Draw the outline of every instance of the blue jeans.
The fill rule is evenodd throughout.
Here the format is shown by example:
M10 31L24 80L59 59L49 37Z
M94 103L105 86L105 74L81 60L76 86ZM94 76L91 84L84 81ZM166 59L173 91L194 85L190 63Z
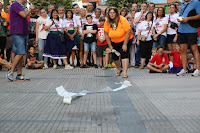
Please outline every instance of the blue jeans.
M12 52L18 55L26 55L28 40L28 35L19 35L17 34L15 35L16 34L12 35Z
M96 51L96 46L97 48L96 43L97 42L87 43L84 42L84 51L89 51L89 48L91 48L91 51Z
M42 61L43 60L43 56L42 56L44 52L44 48L46 43L46 40L44 39L39 38L38 41L38 46L39 50L38 53L39 51L38 55L39 61ZM41 50L42 50L42 51L41 52Z
M136 45L137 50L135 54L135 66L139 66L140 64L141 59L140 50L140 46L139 44L138 46L136 42ZM137 39L137 35L134 37ZM135 41L137 42L137 40Z
M160 45L164 47L165 49L166 43L166 37L164 35L160 35L159 41L158 39L156 42L154 40L152 49L154 49L158 47L158 45Z

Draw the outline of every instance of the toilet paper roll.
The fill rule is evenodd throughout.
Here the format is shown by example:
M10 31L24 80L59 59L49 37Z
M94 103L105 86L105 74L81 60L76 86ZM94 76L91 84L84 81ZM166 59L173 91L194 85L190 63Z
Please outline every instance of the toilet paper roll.
M72 97L64 97L63 102L65 104L71 104Z

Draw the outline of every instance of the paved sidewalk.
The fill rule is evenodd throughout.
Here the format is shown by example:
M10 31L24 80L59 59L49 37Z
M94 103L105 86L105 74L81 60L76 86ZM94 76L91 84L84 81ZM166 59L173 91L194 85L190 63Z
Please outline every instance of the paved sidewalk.
M63 98L57 95L55 88L61 85L63 85L66 90L72 92L79 92L83 90L97 91L108 86L113 89L120 86L119 84L114 84L126 80L116 76L114 70L104 70L92 68L86 69L81 69L77 68L72 70L65 70L61 67L60 69L30 70L23 69L26 76L31 78L31 82L8 82L5 78L6 70L0 71L0 133L121 133L200 133L200 77L192 77L189 75L178 77L172 74L149 74L147 69L142 70L131 68L128 70L129 76L128 81L129 80L133 86L117 92L110 92L94 94L89 94L85 96L74 99L71 105L64 105L62 102Z

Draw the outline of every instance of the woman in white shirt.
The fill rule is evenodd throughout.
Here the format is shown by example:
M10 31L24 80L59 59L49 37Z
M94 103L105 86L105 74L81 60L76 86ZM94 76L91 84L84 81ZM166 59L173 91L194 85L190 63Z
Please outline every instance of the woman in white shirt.
M142 69L144 68L144 66L146 59L150 59L151 57L151 51L153 42L151 37L152 33L153 21L154 17L153 19L153 14L152 12L148 12L145 17L145 21L142 21L139 28L137 39L137 45L140 45L141 62L141 64L139 68ZM140 40L141 36L145 37L145 40Z
M168 21L167 36L167 43L168 49L169 51L173 51L175 50L175 46L177 38L177 32L178 26L179 24L177 20L179 16L180 15L176 13L177 9L177 7L175 3L173 4L171 4L169 10L169 14L167 15ZM170 61L173 61L173 56L170 56Z
M166 32L168 24L168 20L166 16L165 18L165 9L162 7L160 7L159 6L158 11L157 17L153 23L153 40L154 40L153 44L153 48L157 48L158 45L160 45L164 47L165 47L166 43L166 38L167 34Z
M84 25L88 24L87 20L86 19L86 9L85 8L81 8L80 11L80 19L77 20L78 29L79 37L80 35L80 40L79 55L79 59L81 64L80 67L84 66L83 65L83 56L84 48L83 41L84 37L83 30Z
M66 34L68 37L67 41L66 39L67 51L68 49L67 54L69 59L69 51L71 51L72 57L72 66L74 66L75 54L76 51L78 47L77 44L78 44L77 40L78 40L76 36L77 35L77 31L78 27L76 22L74 18L73 20L73 14L72 10L67 10L66 13L66 20L65 18L64 22L66 26L67 32Z
M47 15L47 13L45 9L44 8L40 10L40 12L41 16L37 19L36 24L36 43L38 43L39 52L38 55L39 61L42 61L43 59L44 48L46 44L47 34L48 36L49 32L45 30L45 28L47 21L50 18ZM46 57L44 57L44 67L47 68L48 68L47 64L48 58Z
M61 38L59 34L63 34L62 31L63 29L66 33L67 32L65 24L63 20L61 19L59 19L58 12L56 9L53 9L51 13L51 17L50 18L47 22L45 28L45 30L50 31L50 32L47 37L46 45L44 49L44 53L43 56L47 57L51 57L53 60L53 68L56 69L57 67L57 60L62 58L65 65L65 69L72 69L74 68L70 66L67 61L66 51L66 47L65 43L61 41Z

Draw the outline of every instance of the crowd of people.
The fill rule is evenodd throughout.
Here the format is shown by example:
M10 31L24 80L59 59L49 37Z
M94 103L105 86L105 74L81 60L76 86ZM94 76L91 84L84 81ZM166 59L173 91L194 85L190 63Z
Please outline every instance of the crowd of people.
M94 8L93 4L89 3L86 8L80 8L78 4L73 4L72 9L66 9L60 5L57 10L54 5L49 5L47 13L46 7L30 5L29 9L25 6L26 0L17 0L11 5L6 5L7 14L2 10L3 6L0 2L0 61L1 67L8 68L7 79L12 82L15 69L17 72L16 80L31 80L22 76L22 67L29 69L46 69L50 67L57 68L64 65L64 69L73 69L77 67L84 68L92 67L106 69L113 65L117 70L116 77L122 74L122 78L128 78L127 71L129 67L133 67L141 69L148 68L150 73L175 73L177 76L184 75L188 72L192 72L192 76L197 76L200 74L199 67L199 52L198 48L200 44L200 29L193 27L187 22L200 19L200 2L197 0L185 0L183 4L175 3L170 4L167 13L163 7L156 8L154 3L147 4L145 1L141 5L133 4L130 12L126 7L119 9L115 7L99 8ZM188 13L193 9L196 10L196 15L188 18Z

